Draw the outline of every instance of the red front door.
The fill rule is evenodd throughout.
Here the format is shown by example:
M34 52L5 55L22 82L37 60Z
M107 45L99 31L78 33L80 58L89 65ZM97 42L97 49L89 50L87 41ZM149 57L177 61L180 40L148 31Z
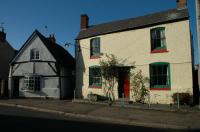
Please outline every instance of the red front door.
M125 98L129 98L130 88L130 82L128 74L125 74L124 77L124 85L123 86L124 90L124 94Z

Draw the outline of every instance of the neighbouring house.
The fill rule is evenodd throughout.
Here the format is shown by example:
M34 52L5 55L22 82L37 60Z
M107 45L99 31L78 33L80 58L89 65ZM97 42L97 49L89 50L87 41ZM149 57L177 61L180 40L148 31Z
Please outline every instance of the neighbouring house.
M113 54L118 58L127 59L130 63L135 62L135 71L142 70L143 75L150 79L149 87L150 91L150 103L170 104L174 102L172 97L174 93L189 93L192 97L193 93L193 75L192 77L193 61L191 35L189 21L189 15L186 0L177 0L177 8L134 18L110 22L97 25L89 26L89 17L85 14L81 16L81 23L80 27L81 29L76 39L76 97L87 99L89 94L91 93L105 96L105 92L102 83L101 69L99 66L99 61L105 59L105 54ZM114 95L117 100L124 96L130 101L134 100L133 95L134 94L130 89L130 81L129 74L125 72L118 72L118 81L114 89Z
M6 32L5 34L3 27L0 32L0 96L4 96L2 97L8 96L8 81L9 67L9 63L14 56L16 51L15 50L9 43L6 39Z
M58 99L73 98L73 92L75 84L74 78L75 62L74 58L61 46L57 44L54 35L52 35L48 38L42 35L39 31L35 30L25 43L20 49L18 53L15 58L11 61L10 65L9 80L9 87L10 97L35 97L54 98Z

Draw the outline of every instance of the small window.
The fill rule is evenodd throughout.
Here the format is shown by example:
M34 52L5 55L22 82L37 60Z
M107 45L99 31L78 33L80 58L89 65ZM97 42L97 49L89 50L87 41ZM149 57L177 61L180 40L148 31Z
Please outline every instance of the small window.
M165 28L163 27L158 27L160 28L155 28L151 30L151 51L158 50L166 50L166 41L165 32Z
M154 63L150 64L150 87L153 88L170 88L170 68L169 63L163 62L157 62L159 63Z
M39 50L35 49L33 49L31 50L30 59L33 60L39 60L40 59L40 55Z
M40 91L40 84L41 86L40 81L41 78L38 76L27 76L29 77L25 77L24 80L24 89L22 90L35 91Z
M99 56L100 54L100 38L94 38L90 40L90 56L93 57L91 56L95 57L93 56Z
M102 86L102 82L101 71L100 67L90 67L89 70L89 86L92 87L101 87Z

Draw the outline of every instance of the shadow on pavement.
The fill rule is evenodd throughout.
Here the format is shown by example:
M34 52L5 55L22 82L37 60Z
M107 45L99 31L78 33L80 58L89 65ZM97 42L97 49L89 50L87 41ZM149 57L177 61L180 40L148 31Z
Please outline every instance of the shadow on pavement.
M12 130L19 131L17 130L24 131L28 131L26 132L42 130L49 131L50 130L63 131L70 131L68 130L75 131L79 130L84 131L98 132L109 131L113 131L132 132L139 131L158 132L175 132L180 131L182 130L162 129L150 128L137 126L121 125L114 124L100 123L94 122L66 120L52 119L48 119L32 117L13 116L7 115L0 115L0 128L7 131ZM198 130L192 130L195 131L200 131Z

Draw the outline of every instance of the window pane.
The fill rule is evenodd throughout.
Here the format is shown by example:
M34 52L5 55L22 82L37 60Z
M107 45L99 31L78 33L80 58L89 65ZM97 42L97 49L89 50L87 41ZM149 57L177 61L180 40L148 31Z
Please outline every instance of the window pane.
M162 84L164 85L168 85L167 76L168 75L164 75L162 78Z
M157 85L163 85L162 83L163 77L162 79L163 76L162 75L158 75L157 78Z
M164 65L162 66L163 70L163 74L162 72L163 75L167 75L168 71L167 68L169 67L166 65Z
M156 29L156 39L160 39L161 38L161 34L159 29Z
M158 65L160 66L156 66L157 71L157 75L162 75L162 65Z
M160 38L163 38L161 39L165 38L165 31L166 30L162 29L160 31Z
M158 39L156 39L156 47L154 48L160 48L161 46L161 41L158 37Z
M161 42L161 47L166 47L166 43L165 34L165 30L163 28L161 31L160 29L160 34L161 34L160 38Z
M157 75L157 73L156 66L152 66L152 75Z
M161 45L160 46L164 48L166 47L165 44L165 42L166 44L165 39L161 39L160 43Z
M34 52L32 50L31 55L31 59L34 59Z

